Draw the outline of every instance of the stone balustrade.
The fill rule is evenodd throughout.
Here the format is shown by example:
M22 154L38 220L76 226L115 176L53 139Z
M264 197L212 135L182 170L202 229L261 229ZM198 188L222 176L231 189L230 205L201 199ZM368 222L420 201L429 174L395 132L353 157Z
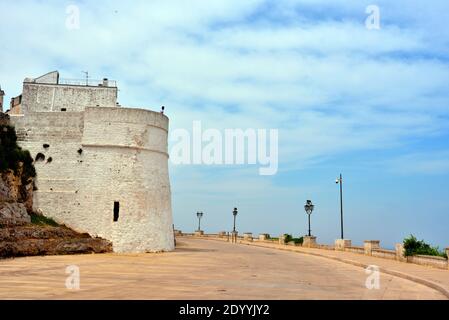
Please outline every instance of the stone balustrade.
M366 255L372 255L373 248L374 249L380 249L380 241L378 240L365 240L364 243L364 251Z
M279 236L279 244L283 245L287 243L285 243L285 238L287 235L285 234L283 234Z
M395 250L391 250L383 249L377 248L379 249L373 249L371 253L372 256L377 257L388 259L397 260L396 255L397 257L396 252Z
M243 234L243 239L244 241L248 241L252 242L253 240L252 233L248 232L247 232Z
M396 260L403 262L406 262L407 260L405 256L405 251L404 247L402 243L399 243L395 245L396 256Z
M344 251L346 247L351 247L352 243L351 240L347 239L336 239L335 242L335 250L337 250Z
M218 237L221 238L227 238L228 236L228 232L224 231L220 231L218 234Z
M312 247L316 247L317 243L316 241L316 237L314 236L304 236L303 238L303 242L302 246L311 248Z
M259 234L259 241L265 241L269 239L270 239L270 235L265 233L261 233L263 234Z
M354 246L346 246L342 251L352 252L354 253L365 254L365 249L364 247Z

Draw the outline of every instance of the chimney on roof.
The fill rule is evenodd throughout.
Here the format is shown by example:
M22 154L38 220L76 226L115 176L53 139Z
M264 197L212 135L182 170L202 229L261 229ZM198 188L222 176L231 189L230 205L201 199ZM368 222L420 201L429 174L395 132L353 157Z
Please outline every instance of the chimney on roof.
M108 79L109 78L104 78L103 80L103 84L101 84L105 87L108 87L109 86Z

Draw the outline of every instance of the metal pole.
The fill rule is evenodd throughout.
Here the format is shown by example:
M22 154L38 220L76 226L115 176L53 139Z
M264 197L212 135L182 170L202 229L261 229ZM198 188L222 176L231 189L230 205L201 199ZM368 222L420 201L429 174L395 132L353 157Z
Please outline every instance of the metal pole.
M310 221L310 214L308 214L308 221L309 227L308 236L311 236L311 232Z
M198 231L202 230L201 229L200 224L201 219L199 216L198 220L199 219Z
M342 174L340 174L340 198L341 216L341 239L344 239L343 219L343 195L342 186L343 182L342 178Z

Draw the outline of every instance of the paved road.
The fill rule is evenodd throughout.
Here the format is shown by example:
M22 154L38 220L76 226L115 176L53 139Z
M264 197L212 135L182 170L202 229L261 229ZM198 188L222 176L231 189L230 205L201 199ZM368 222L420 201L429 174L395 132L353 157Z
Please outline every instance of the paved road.
M381 274L380 289L368 290L365 286L366 276L364 269L324 258L264 248L226 243L217 241L184 238L178 241L177 251L170 253L130 255L117 255L111 254L91 255L35 257L22 258L11 260L0 260L0 299L177 299L446 299L439 292L417 283L387 275ZM68 290L65 286L67 276L65 268L69 265L77 265L80 269L80 290Z

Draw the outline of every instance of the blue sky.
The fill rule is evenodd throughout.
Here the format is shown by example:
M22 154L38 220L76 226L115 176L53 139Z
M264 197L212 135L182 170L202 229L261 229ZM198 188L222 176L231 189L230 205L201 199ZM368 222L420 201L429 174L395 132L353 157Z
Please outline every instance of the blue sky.
M201 120L204 128L254 128L279 129L279 170L276 176L259 176L257 166L214 166L196 165L170 166L175 224L177 228L188 231L196 227L195 213L201 209L205 214L201 225L208 231L229 230L232 226L232 207L239 207L238 230L254 232L306 234L307 218L302 207L311 198L317 206L312 218L312 230L321 242L330 243L339 236L339 194L335 179L341 171L344 177L346 237L359 244L365 239L378 239L389 248L411 233L441 247L449 246L449 27L449 4L445 1L326 1L322 0L246 1L115 1L0 1L0 84L9 98L20 93L23 79L58 69L64 78L82 78L82 70L88 70L93 78L109 77L118 81L120 102L124 105L158 110L164 104L172 128L191 128L193 120ZM367 5L379 5L381 30L368 30L365 25ZM70 30L65 27L67 5L77 5L80 10L80 29Z

